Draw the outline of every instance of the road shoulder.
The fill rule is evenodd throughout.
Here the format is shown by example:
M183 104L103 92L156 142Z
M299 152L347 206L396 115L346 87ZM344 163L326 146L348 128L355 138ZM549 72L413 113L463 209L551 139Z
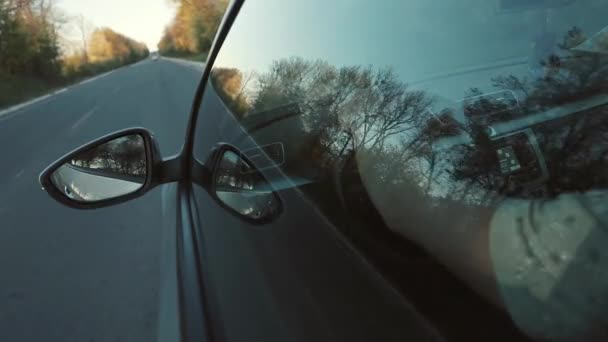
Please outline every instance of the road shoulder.
M84 79L79 82L71 84L65 87L40 96L22 103L14 105L4 109L0 109L0 120L6 119L12 115L9 114L15 114L21 110L32 105L42 102L51 98L57 95L64 93L73 88L82 85L93 82L100 79L104 78L124 68L131 67L147 60L143 60L134 64L126 65L89 78Z
M170 57L166 57L162 56L161 59L167 61L187 67L198 71L203 71L206 64L202 62L198 62L182 59Z

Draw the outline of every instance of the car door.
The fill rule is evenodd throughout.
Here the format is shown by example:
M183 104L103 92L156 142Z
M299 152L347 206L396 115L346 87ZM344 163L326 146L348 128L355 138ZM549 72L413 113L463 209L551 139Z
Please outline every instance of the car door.
M581 329L559 307L585 308L534 282L544 269L524 281L519 270L533 262L524 257L531 253L517 229L494 221L512 199L533 213L535 199L551 200L565 191L586 191L603 186L605 178L596 174L593 184L575 181L579 176L561 178L560 151L576 146L581 152L570 162L589 174L594 173L578 162L600 155L602 111L606 96L598 94L604 62L594 51L594 38L582 43L585 35L577 25L584 22L589 36L603 37L605 3L547 2L530 7L517 2L472 0L464 2L436 0L370 2L265 0L236 2L225 29L216 41L200 91L201 102L194 131L192 178L212 176L192 189L190 200L204 301L212 335L225 341L394 341L445 338L457 340L527 340L529 336L556 336ZM564 35L563 43L540 54L529 50L538 31ZM551 284L572 295L577 269L573 267ZM523 215L505 215L505 222L524 222ZM508 242L521 239L519 256ZM589 140L568 146L568 140L584 136ZM554 252L546 262L559 264L562 259ZM579 207L561 199L556 206ZM530 217L531 235L540 231ZM587 85L578 82L590 72ZM569 134L585 128L587 135ZM549 60L533 61L542 54Z
M300 124L293 111L299 110L283 103L272 106L259 116L264 119L245 123L240 117L236 103L227 103L219 92L234 91L247 81L238 69L225 69L221 32L215 48L220 54L205 85L195 130L193 152L195 164L206 165L219 144L230 144L239 156L246 158L271 184L281 203L281 212L267 222L258 223L243 219L218 203L204 187L198 184L193 185L191 201L192 217L197 239L204 298L211 336L223 341L340 341L401 340L406 336L415 340L429 340L439 336L405 298L392 288L361 253L330 220L320 207L330 203L317 203L302 188L311 185L311 191L323 191L313 185L316 169L304 170L299 174L291 173L295 141L288 138ZM234 48L234 36L255 28L255 13L281 3L245 2L241 11L237 2L229 15L236 19L223 45ZM267 53L275 58L282 58L281 45L278 41ZM227 89L218 89L218 82L226 82ZM194 179L201 168L192 170ZM302 37L309 33L301 31Z
M361 39L370 42L372 33L362 27L353 30L355 18L333 17L351 12L359 16L368 9L378 24L388 15L392 24L380 25L385 31L399 19L389 14L394 5L344 4L331 5L314 1L294 3L270 0L236 3L231 14L235 20L229 31L219 37L204 86L194 137L193 153L195 164L208 165L218 145L229 144L271 184L281 202L282 212L268 222L256 223L243 219L221 204L202 186L194 185L191 200L204 295L211 335L224 341L390 341L439 339L444 335L460 338L485 337L482 332L471 329L483 319L505 334L519 336L508 318L474 295L420 249L387 229L367 196L357 175L352 146L360 137L335 115L335 106L357 87L366 86L356 83L393 81L390 69L379 64L391 59L382 54L395 53L383 44L366 52L365 60L380 65L339 67L356 59L346 53ZM474 311L468 324L456 319L459 306L467 306ZM343 30L341 41L332 36L336 30ZM356 100L351 106L365 106ZM369 120L352 116L350 120ZM443 281L452 285L442 288Z

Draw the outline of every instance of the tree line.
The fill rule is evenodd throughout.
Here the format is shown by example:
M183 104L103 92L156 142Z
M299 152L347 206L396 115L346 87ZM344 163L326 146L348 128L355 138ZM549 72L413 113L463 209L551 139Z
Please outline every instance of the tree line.
M216 32L228 4L228 0L168 0L177 6L177 10L174 18L170 24L165 28L164 34L158 45L159 53L166 55L175 55L206 54L210 49Z
M53 18L54 10L52 2L41 0L0 0L0 73L11 75L23 73L40 75L47 77L55 76L60 72L58 34L58 22Z
M63 40L62 29L75 19L66 16L56 4L54 0L0 0L0 94L0 106L21 100L29 95L33 95L32 87L41 93L50 87L98 73L145 58L149 53L146 46L108 28L95 29L91 34L82 35L84 43L83 47L68 55L62 47Z
M111 69L123 65L136 62L145 58L149 55L149 51L146 45L114 31L109 28L105 27L96 29L91 33L86 45L81 51L64 58L63 62L65 74L74 74L83 75L93 74L100 69Z
M71 160L70 164L74 166L106 172L110 178L113 173L114 174L141 178L141 182L145 181L147 166L147 160L145 150L145 143L143 139L140 135L130 135L125 137L119 138L102 145L81 153L78 156Z

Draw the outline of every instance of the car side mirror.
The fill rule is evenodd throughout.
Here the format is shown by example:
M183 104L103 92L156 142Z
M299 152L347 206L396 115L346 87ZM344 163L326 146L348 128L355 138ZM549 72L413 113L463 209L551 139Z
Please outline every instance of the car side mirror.
M111 134L87 144L69 153L55 162L42 172L40 179L42 187L56 200L70 207L82 209L90 209L103 207L116 204L140 196L152 187L154 166L158 163L158 152L152 136L146 129L134 128Z
M211 193L221 205L241 218L252 223L266 223L279 216L282 211L282 203L272 187L258 168L241 153L230 145L224 145L216 151L216 157L211 177Z

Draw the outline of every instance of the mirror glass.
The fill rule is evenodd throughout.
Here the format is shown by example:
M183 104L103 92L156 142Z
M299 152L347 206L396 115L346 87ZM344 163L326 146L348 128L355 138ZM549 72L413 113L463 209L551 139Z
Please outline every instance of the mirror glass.
M226 205L240 214L250 219L259 220L263 220L274 216L280 212L280 202L270 185L259 171L248 162L236 153L232 151L226 151L222 156L214 175L216 197Z
M51 180L56 188L70 199L81 202L96 202L119 197L136 192L144 186L147 178L147 160L145 140L140 134L134 134L120 137L72 156L70 160L57 169L51 176Z

